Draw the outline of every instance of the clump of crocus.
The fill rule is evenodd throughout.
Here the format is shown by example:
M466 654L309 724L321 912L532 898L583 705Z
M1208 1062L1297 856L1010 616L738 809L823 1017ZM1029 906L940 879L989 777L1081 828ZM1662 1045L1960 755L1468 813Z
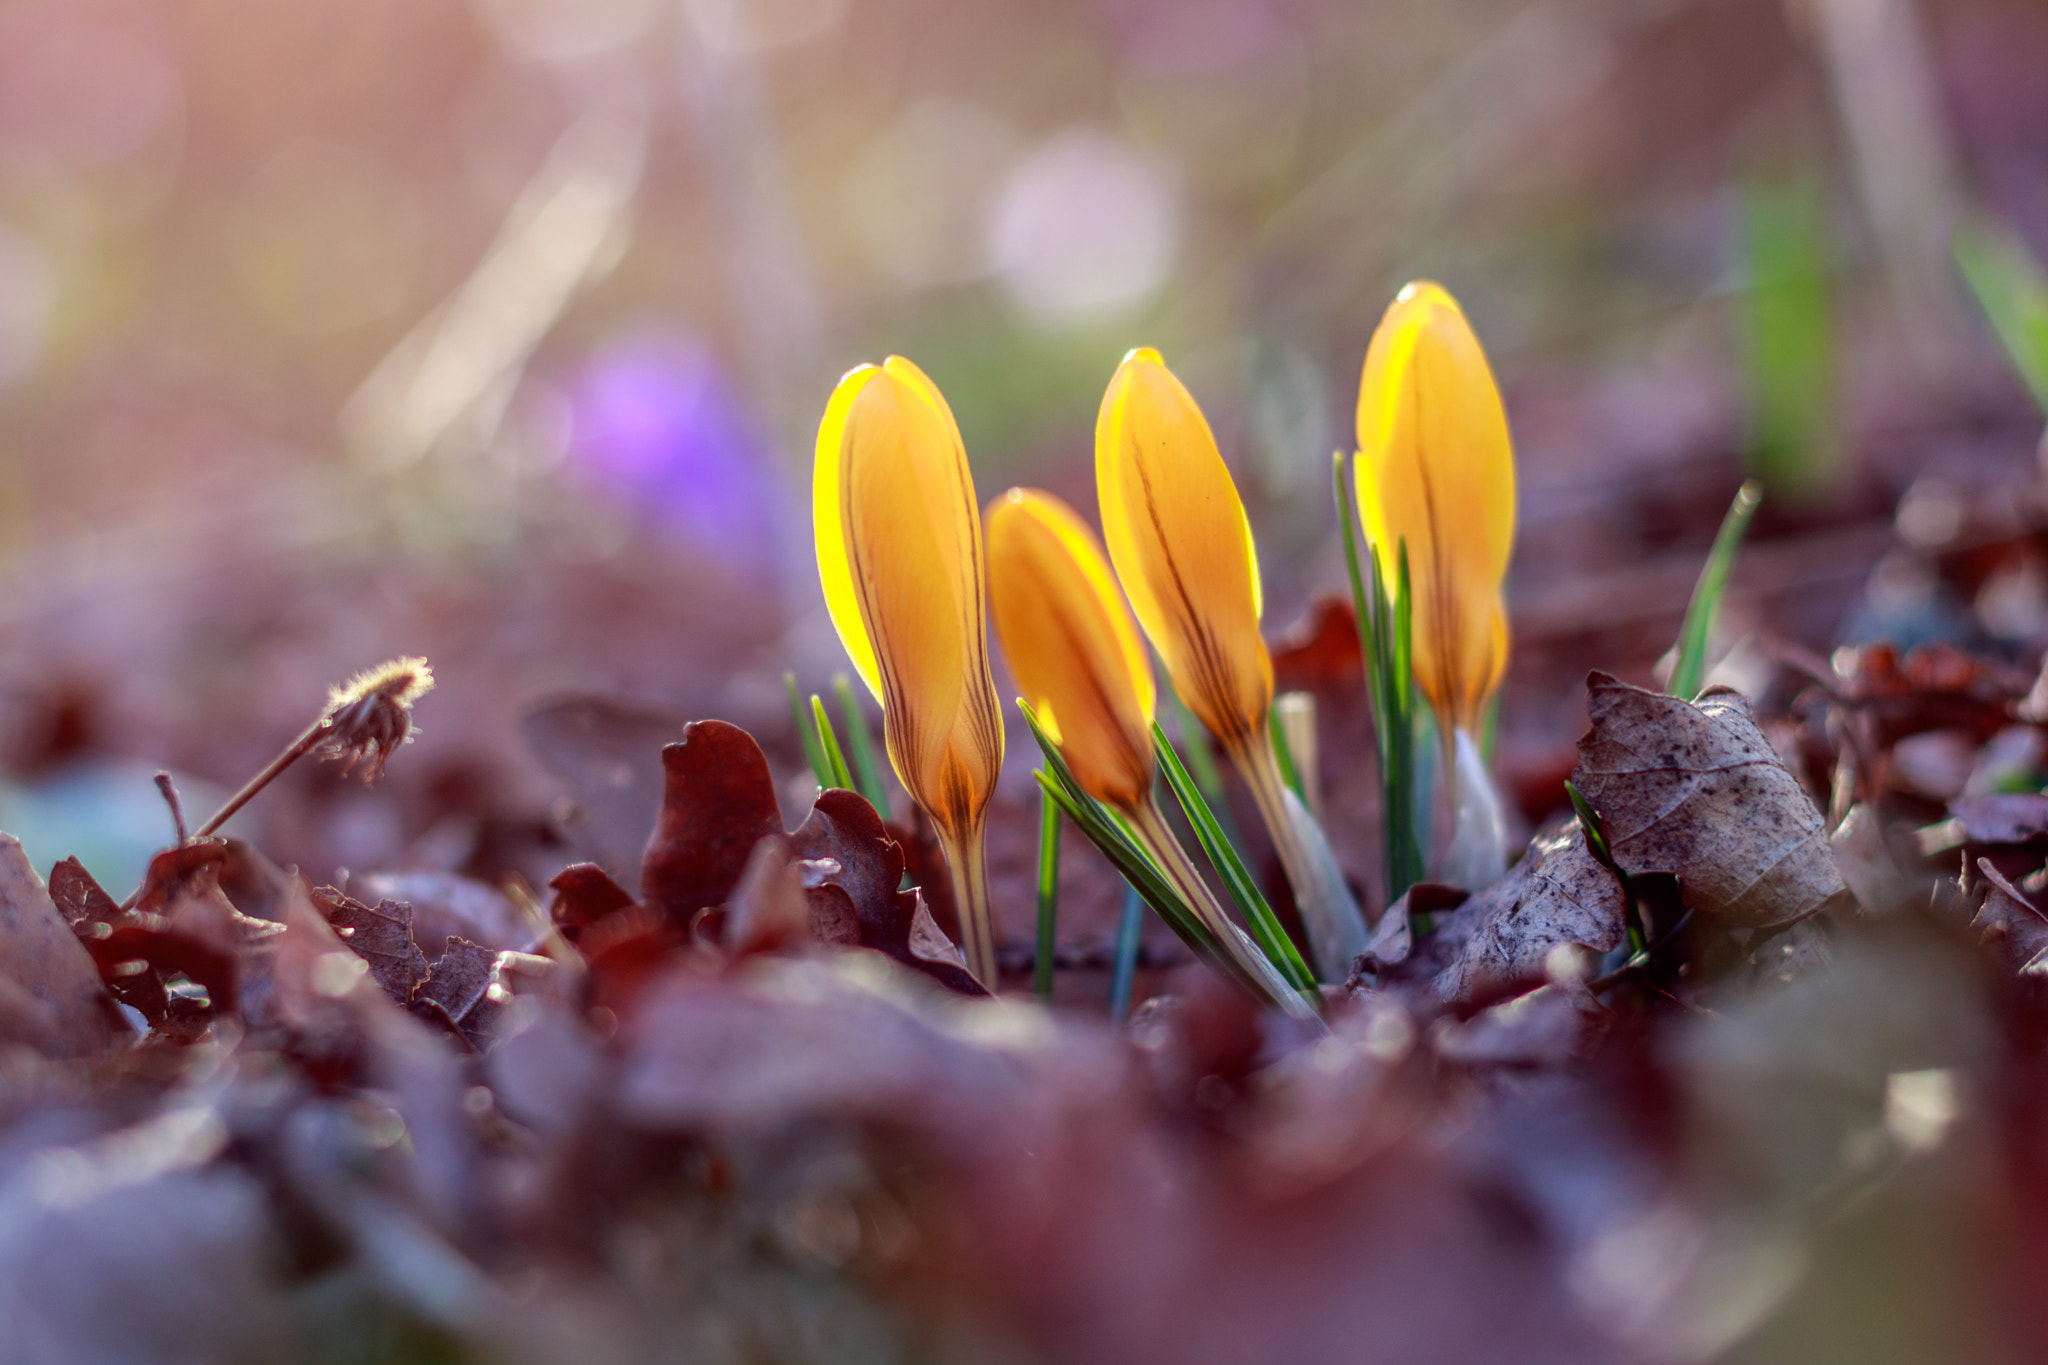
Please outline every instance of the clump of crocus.
M1402 289L1378 326L1365 358L1357 411L1357 478L1361 519L1384 582L1398 583L1398 562L1405 546L1411 596L1414 679L1434 710L1443 742L1454 829L1437 875L1455 884L1479 888L1497 879L1505 870L1505 831L1500 802L1475 738L1508 659L1508 637L1502 590L1515 530L1515 476L1506 413L1483 349L1455 300L1438 284L1417 281Z
M978 503L958 426L937 387L910 361L892 356L882 366L864 365L844 376L831 397L818 433L814 474L814 528L822 584L832 620L857 670L883 706L886 749L902 785L933 823L949 865L970 969L992 991L998 980L983 844L984 821L1005 751L1000 709L987 661L983 553Z
M1162 816L1153 795L1155 768L1153 729L1156 688L1149 660L1094 534L1066 503L1038 490L1013 489L990 505L987 516L990 602L995 632L1026 702L1085 793L1117 813L1225 955L1277 1000L1289 1001L1293 993L1268 960L1228 918Z
M1213 734L1245 780L1285 867L1322 977L1340 981L1366 945L1362 919L1313 820L1282 779L1269 725L1274 689L1271 659L1259 630L1262 596L1254 544L1243 505L1207 421L1192 397L1151 348L1130 351L1111 381L1101 406L1096 433L1096 477L1105 538L1119 580L1183 703Z

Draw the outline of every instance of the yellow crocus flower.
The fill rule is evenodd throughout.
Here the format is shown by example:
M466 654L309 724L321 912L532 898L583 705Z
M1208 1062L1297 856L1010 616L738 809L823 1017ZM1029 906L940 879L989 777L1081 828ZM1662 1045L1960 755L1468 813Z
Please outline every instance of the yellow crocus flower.
M1065 502L1037 490L1013 489L989 506L986 521L991 615L996 635L1020 690L1064 755L1082 790L1116 809L1128 810L1149 796L1154 776L1152 728L1156 691L1149 659L1093 533Z
M1435 282L1419 281L1405 287L1390 306L1371 340L1363 368L1357 413L1357 477L1361 520L1385 581L1394 585L1404 542L1409 566L1413 629L1412 655L1415 680L1439 718L1456 818L1446 877L1468 886L1484 885L1504 871L1504 837L1498 799L1473 739L1509 658L1502 588L1515 530L1515 471L1505 411L1484 351L1454 298Z
M1100 408L1096 432L1096 469L1098 497L1109 554L1140 623L1157 650L1182 701L1227 746L1264 732L1274 690L1271 659L1259 629L1262 595L1254 545L1244 508L1205 417L1184 386L1151 347L1131 350L1115 373Z
M1246 782L1290 879L1320 975L1340 982L1366 944L1362 920L1311 818L1281 779L1268 721L1274 694L1272 663L1259 627L1263 596L1247 514L1206 419L1192 396L1152 348L1139 348L1126 355L1103 397L1096 430L1096 484L1109 555L1141 625L1164 663L1177 695L1214 735Z
M987 517L990 603L996 635L1024 697L1061 753L1081 789L1123 816L1129 831L1150 855L1226 954L1286 1007L1302 1008L1269 960L1226 915L1153 800L1153 721L1156 692L1151 665L1095 536L1066 503L1039 490L1013 489L989 506Z
M978 504L958 425L937 387L911 361L892 356L881 366L863 365L843 377L829 401L817 437L813 493L814 528L821 578L831 618L856 669L883 704L886 748L902 785L931 819L949 863L971 970L992 991L999 985L983 845L984 820L1004 754L1004 734L986 650L983 552Z
M1448 726L1474 730L1505 668L1508 651L1502 588L1515 530L1515 473L1504 408L1485 354L1458 305L1440 285L1424 281L1405 286L1388 310L1369 344L1356 411L1359 454L1357 477L1362 522L1387 584L1396 583L1400 543L1406 541L1414 606L1413 664L1417 683Z

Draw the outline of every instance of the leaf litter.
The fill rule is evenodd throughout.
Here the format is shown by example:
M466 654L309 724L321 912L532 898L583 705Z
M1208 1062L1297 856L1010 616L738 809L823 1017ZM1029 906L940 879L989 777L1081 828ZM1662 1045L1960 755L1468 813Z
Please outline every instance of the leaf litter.
M1322 1033L1267 1016L1200 966L1184 967L1120 1030L1091 1009L985 999L927 892L943 870L855 793L828 790L788 829L771 761L744 729L717 722L642 731L659 799L584 810L580 843L602 861L557 863L532 892L447 871L364 872L320 891L241 841L201 840L160 853L129 909L68 859L42 884L10 843L0 945L0 1297L12 1328L0 1359L496 1360L1187 1359L1646 1362L1797 1358L1803 1330L1867 1283L1873 1253L1915 1335L1975 1359L2025 1358L2007 1279L1960 1280L1949 1247L2002 1248L2017 1269L2035 1254L2048 1121L2003 1102L2047 1047L2048 859L2033 792L1977 792L1936 807L1883 777L1887 745L1934 726L1993 740L2024 720L2013 676L1958 655L1865 655L1845 676L1782 663L1764 709L1724 690L1687 703L1594 675L1574 777L1602 838L1574 819L1544 825L1499 883L1468 889L1422 883L1382 914ZM1325 724L1344 727L1358 671L1349 623L1326 608L1282 665L1326 693ZM1814 791L1852 751L1852 802L1832 825ZM1334 792L1351 766L1326 749Z

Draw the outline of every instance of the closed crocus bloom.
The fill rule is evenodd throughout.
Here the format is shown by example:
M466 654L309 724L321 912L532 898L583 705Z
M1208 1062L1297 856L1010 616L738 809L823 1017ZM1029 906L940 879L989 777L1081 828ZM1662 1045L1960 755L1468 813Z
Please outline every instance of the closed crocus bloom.
M1385 314L1370 344L1363 371L1357 411L1359 501L1362 521L1387 583L1396 583L1400 545L1406 543L1413 602L1413 663L1417 684L1449 726L1473 731L1505 668L1508 651L1502 588L1515 530L1515 474L1505 410L1484 352L1455 300L1438 284L1417 281L1403 289Z
M1128 810L1148 796L1155 775L1151 731L1156 697L1151 665L1095 536L1066 503L1037 490L1013 489L989 507L986 526L990 605L995 633L1017 683L1086 792L1114 808Z
M1200 407L1154 349L1131 350L1112 378L1099 412L1096 434L1096 477L1105 539L1120 582L1183 703L1227 745L1264 729L1273 696L1272 661L1260 633L1261 589L1250 526L1234 483Z
M1292 1013L1305 1010L1284 978L1226 914L1168 825L1154 799L1153 719L1156 691L1148 658L1095 536L1066 503L1037 490L1013 489L989 507L987 522L990 601L997 638L1038 725L1053 740L1079 788L1124 817L1126 832L1147 852L1227 957Z
M1214 735L1246 782L1290 879L1319 973L1327 980L1342 980L1366 942L1362 920L1312 819L1281 779L1268 721L1274 694L1272 662L1260 632L1261 588L1249 520L1211 429L1192 396L1151 348L1131 350L1110 382L1097 419L1096 484L1109 554L1144 632L1160 654L1178 697Z
M814 476L814 525L821 578L831 617L856 668L883 704L887 753L906 790L931 819L949 860L971 969L992 990L998 984L982 842L984 820L1005 749L1000 711L987 659L982 549L977 501L963 445L950 409L932 382L908 360L893 356L881 366L861 366L842 379L828 404L818 435Z
M1418 281L1401 290L1371 340L1362 375L1357 416L1359 447L1357 478L1362 521L1386 583L1397 583L1399 557L1405 544L1412 601L1412 658L1416 682L1439 716L1453 809L1453 835L1438 874L1445 880L1477 888L1505 871L1505 829L1498 798L1474 737L1507 663L1508 639L1502 591L1515 529L1515 473L1505 409L1484 352L1458 305L1440 285Z

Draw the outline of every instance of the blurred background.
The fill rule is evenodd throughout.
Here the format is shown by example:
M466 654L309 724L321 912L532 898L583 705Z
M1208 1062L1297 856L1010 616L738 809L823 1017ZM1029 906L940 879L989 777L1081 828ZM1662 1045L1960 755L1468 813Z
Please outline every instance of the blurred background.
M1648 681L1735 485L1755 472L1768 494L1724 621L1737 682L1744 650L1947 637L2018 657L2048 633L2048 571L2035 530L2041 412L2026 382L2027 332L2048 317L2048 8L2034 0L172 0L0 0L0 818L42 866L75 851L114 888L169 831L150 773L172 767L197 818L314 716L329 683L402 652L429 655L442 684L417 713L423 734L373 793L309 767L236 825L314 877L396 864L542 879L569 857L560 774L712 714L751 727L796 774L782 671L821 692L845 665L821 608L808 541L810 436L836 376L896 351L926 367L958 412L984 499L1019 481L1049 486L1092 514L1091 427L1103 385L1128 347L1157 345L1206 407L1253 512L1276 636L1343 578L1329 488L1330 452L1350 445L1358 369L1378 315L1405 279L1434 276L1461 298L1497 365L1519 450L1523 520L1509 589L1517 651L1503 709L1501 763L1533 819L1570 766L1589 666ZM557 698L598 692L565 741Z

